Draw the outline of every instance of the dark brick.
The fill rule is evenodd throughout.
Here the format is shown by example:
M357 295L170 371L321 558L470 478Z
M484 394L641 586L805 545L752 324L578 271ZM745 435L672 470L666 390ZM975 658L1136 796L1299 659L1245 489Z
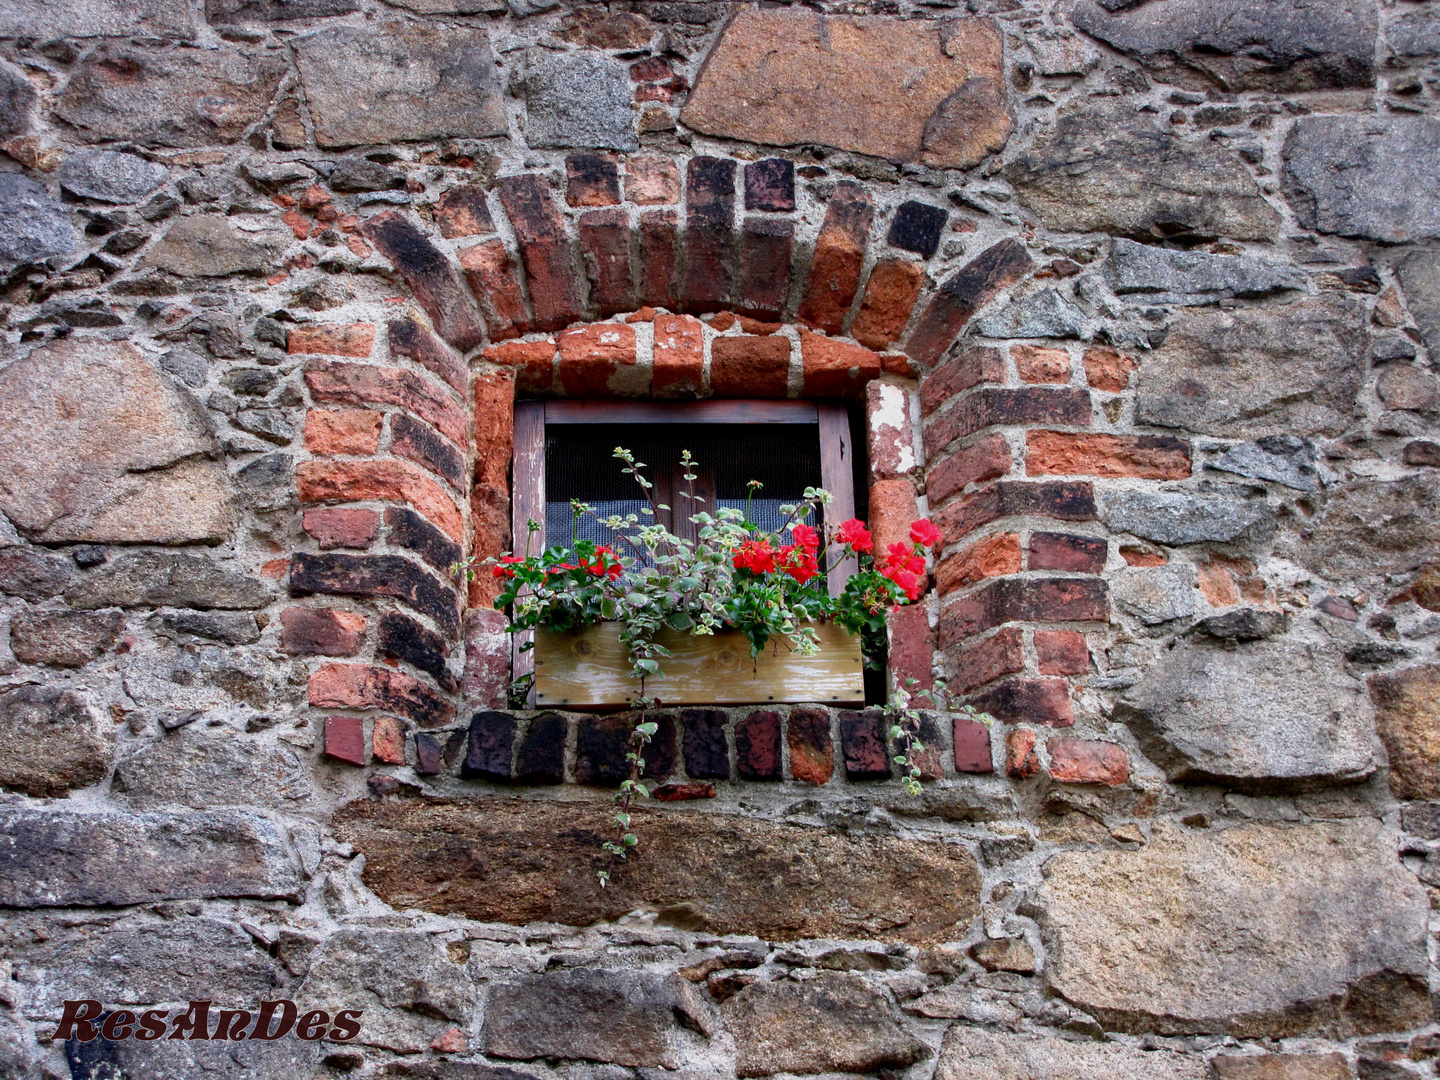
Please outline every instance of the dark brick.
M674 773L677 761L677 730L676 719L671 713L649 714L648 719L657 724L657 731L645 748L642 756L646 764L641 776L647 780L665 781Z
M436 569L448 575L452 567L462 559L462 549L420 514L407 508L386 508L384 517L390 543L411 550Z
M738 312L760 318L777 318L784 307L788 291L790 267L794 241L794 225L792 221L767 218L746 218L740 235L740 282L736 299Z
M465 462L461 453L429 425L404 413L393 413L391 417L391 451L418 464L446 480L456 487L463 487L465 482Z
M920 712L916 733L923 749L914 752L914 763L920 770L920 779L927 781L941 779L944 774L940 730L937 719L932 713ZM904 742L900 739L888 739L890 760L904 752ZM897 767L900 775L909 775L909 765ZM888 737L888 723L882 723L882 731Z
M634 309L631 281L630 232L627 214L617 208L591 212L581 216L578 223L582 252L591 288L590 297L592 305L604 316Z
M735 164L733 160L702 156L690 158L687 166L686 197L687 228L733 228L735 197Z
M415 298L429 315L440 336L464 353L484 343L484 331L469 294L448 260L415 226L397 212L386 212L369 219L361 225L361 232L396 268L406 282Z
M920 398L922 417L927 417L941 407L946 401L983 382L1002 383L1006 380L1006 366L1003 353L998 349L985 346L965 345L921 381Z
M566 201L571 207L611 206L620 203L619 170L615 158L602 154L573 154L566 157L567 184L566 191Z
M544 713L531 720L521 745L516 766L517 780L523 784L539 784L550 785L562 783L564 779L564 757L567 738L567 723L564 717L555 713Z
M932 520L944 535L947 543L953 543L986 524L1012 516L1040 516L1069 521L1095 520L1096 514L1093 486L1089 481L1041 482L1007 481L1003 480L948 503L932 514Z
M1076 388L1028 387L1011 389L985 386L956 401L951 407L928 417L923 421L926 454L933 457L956 439L963 438L987 427L1041 424L1055 424L1069 426L1087 426L1091 419L1090 392Z
M358 555L297 553L292 560L290 575L290 590L295 595L318 593L333 595L388 596L402 600L419 612L432 618L452 640L459 634L458 600L454 590L406 558L395 555Z
M956 771L960 773L990 773L994 771L990 728L983 723L963 716L956 716L954 720L954 758Z
M669 783L658 786L650 795L655 801L664 802L686 801L716 797L717 792L714 784L707 782L696 782L694 783Z
M617 786L630 776L630 766L626 759L633 722L632 714L614 714L605 716L585 715L579 719L575 771L576 783L599 786Z
M904 203L899 207L892 221L886 241L892 247L917 253L928 259L933 256L938 248L940 237L948 218L947 212L942 208L912 200Z
M785 159L769 158L747 164L744 171L745 201L745 210L775 211L779 212L795 210L794 185L794 163Z
M497 182L502 203L515 231L527 277L534 316L534 329L545 331L559 329L582 319L576 270L565 222L559 212L543 179L537 175L525 174L503 178Z
M853 780L883 779L891 776L887 747L885 717L879 709L870 709L862 712L844 711L838 715L844 765L847 777Z
M500 239L491 240L460 249L457 254L465 278L480 306L492 340L496 342L516 337L529 331L530 320L512 257Z
M684 709L680 713L686 771L694 779L728 779L730 774L728 749L725 733L726 714L723 710L707 709Z
M444 768L441 744L435 735L421 732L415 734L416 764L415 771L421 775L440 775Z
M832 195L816 243L803 301L797 314L800 322L833 335L838 334L857 292L874 211L870 196L862 185L841 180Z
M459 690L458 682L446 665L450 649L444 638L399 612L387 612L379 619L376 648L379 654L401 660L432 676L443 689L453 694Z
M686 186L686 261L682 301L684 310L697 313L720 310L729 303L733 285L735 163L731 160L696 156L688 162Z
M782 780L781 732L780 715L776 711L762 710L751 714L735 725L735 735L738 774L742 780Z
M292 608L282 611L280 616L282 627L280 646L283 651L291 655L355 656L363 646L367 621L363 616L354 613L316 608Z
M435 217L444 238L451 239L475 235L486 235L496 231L488 205L485 189L475 185L461 185L450 189L441 196L435 207Z
M673 312L679 304L678 267L678 215L673 209L642 212L640 222L640 303L665 308Z
M790 756L791 774L794 779L820 785L827 783L832 777L834 769L834 751L831 733L831 718L828 710L816 707L797 707L791 710L787 726L787 739Z
M358 766L364 766L367 759L362 720L358 717L338 716L325 717L324 728L324 752L327 757Z
M1108 585L1100 578L999 578L993 579L967 595L944 606L940 612L939 635L941 647L956 644L995 626L1010 622L1109 622Z
M993 245L951 277L935 294L919 319L905 346L905 351L912 359L928 365L936 364L971 317L1002 290L1017 282L1032 269L1033 264L1021 240L1010 238Z
M462 396L467 392L467 378L465 365L443 344L417 323L411 320L399 320L388 323L389 344L392 355L408 357L437 375Z
M407 673L379 665L328 663L310 675L307 688L307 699L310 705L322 708L373 709L407 717L426 729L446 726L454 720L455 708L443 697Z
M491 711L480 711L473 716L469 726L466 755L460 770L460 777L467 779L485 779L499 781L509 781L511 773L511 763L516 731L516 719L508 714Z
M468 745L468 727L449 732L443 751L443 760L447 768L455 765Z
M1037 532L1030 535L1027 567L1031 570L1054 570L1079 573L1098 574L1103 573L1108 551L1108 542L1103 539L1066 534Z
M990 714L998 720L1009 723L1022 722L1061 727L1073 725L1073 714L1068 681L1059 679L1015 678L1001 683L971 700L970 704L979 710Z

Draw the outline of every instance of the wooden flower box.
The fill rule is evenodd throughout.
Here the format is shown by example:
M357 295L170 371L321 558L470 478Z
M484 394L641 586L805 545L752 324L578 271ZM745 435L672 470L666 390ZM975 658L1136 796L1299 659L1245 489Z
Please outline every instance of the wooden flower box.
M816 623L820 652L805 657L774 641L758 656L751 659L748 640L737 630L702 636L667 631L659 641L673 656L660 660L661 675L645 680L644 693L666 705L731 705L810 702L832 705L860 705L864 704L863 667L859 638L830 623ZM618 623L600 623L575 632L536 632L535 657L535 707L568 709L625 707L640 691L639 681L632 677Z

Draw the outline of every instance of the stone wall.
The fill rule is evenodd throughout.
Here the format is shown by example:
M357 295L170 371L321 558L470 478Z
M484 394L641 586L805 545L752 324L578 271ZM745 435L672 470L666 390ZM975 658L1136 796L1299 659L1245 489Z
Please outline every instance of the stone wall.
M821 0L804 5L615 0L10 0L0 15L0 902L0 1076L21 1078L410 1077L434 1080L646 1080L773 1075L1364 1080L1433 1076L1440 1048L1431 907L1440 849L1440 270L1440 14L1414 1ZM514 401L532 397L838 399L866 420L869 516L882 545L927 514L945 535L925 600L891 616L890 675L935 681L997 720L927 712L921 795L894 777L878 712L809 706L666 710L649 765L659 798L636 815L641 847L603 891L594 882L629 716L509 709L511 644L485 573L467 586L452 567L509 550ZM53 1039L66 999L140 1013L210 1000L216 1039ZM241 1011L284 997L306 1010L364 1010L357 1037L227 1039Z

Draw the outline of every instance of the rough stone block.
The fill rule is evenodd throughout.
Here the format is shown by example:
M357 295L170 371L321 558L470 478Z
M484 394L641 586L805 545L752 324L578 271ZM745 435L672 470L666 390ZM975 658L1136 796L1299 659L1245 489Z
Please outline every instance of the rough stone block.
M42 185L29 177L16 173L9 173L0 178L0 213L4 224L0 226L0 264L8 269L23 265L42 262L51 257L68 253L74 247L76 235L68 215Z
M1100 520L1113 532L1125 532L1166 545L1181 545L1205 542L1232 543L1264 543L1274 534L1275 524L1273 513L1262 499L1246 499L1226 494L1196 494L1180 491L1111 490L1103 495L1099 511Z
M124 616L118 612L65 612L31 611L16 614L11 623L10 642L14 657L23 663L42 663L56 666L78 668L94 660L115 645L124 626Z
M1204 1060L1170 1050L1144 1050L1114 1042L1094 1042L1013 1033L959 1023L947 1030L936 1066L935 1080L1027 1080L1039 1076L1051 1080L1088 1080L1102 1076L1110 1080L1209 1080Z
M570 147L632 151L640 149L631 104L631 84L626 68L608 57L587 52L548 54L536 49L536 56L530 61L524 84L528 113L526 141L533 148Z
M1389 756L1391 790L1398 799L1440 799L1440 716L1440 666L1430 664L1374 675L1369 680L1369 693L1374 703L1378 732Z
M45 687L28 684L0 694L0 785L34 797L53 798L100 782L108 772L115 739L113 725L105 720L86 693L61 686Z
M119 555L66 590L65 599L75 609L92 610L110 607L166 607L251 610L266 606L272 598L271 590L261 580L227 570L224 564L199 556L144 551Z

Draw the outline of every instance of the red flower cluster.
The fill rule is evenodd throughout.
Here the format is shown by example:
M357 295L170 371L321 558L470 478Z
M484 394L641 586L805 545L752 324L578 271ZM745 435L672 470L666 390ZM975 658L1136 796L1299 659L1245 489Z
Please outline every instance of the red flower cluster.
M592 561L586 559L583 555L579 557L580 567L593 576L600 577L606 577L612 580L618 579L623 571L623 567L619 559L607 545L596 548L596 558Z
M512 565L522 563L526 560L522 557L515 555L505 555L500 557L499 562L491 571L494 578L514 578L515 572Z
M940 545L942 537L939 531L929 519L921 519L912 523L910 527L910 536L913 542L924 547L934 547Z
M858 519L852 518L840 524L835 537L839 543L848 545L859 553L867 553L873 550L873 539L872 535L863 523Z
M796 542L781 548L778 554L777 566L795 580L802 584L817 575L819 569L818 558L819 537L817 532L813 527L798 523L792 530Z
M927 519L921 519L912 523L910 530L911 544L896 542L888 545L886 561L881 573L895 583L912 602L918 600L925 586L926 561L923 552L923 548L940 544L942 540L939 530Z
M758 575L774 571L776 552L767 541L746 540L733 557L733 565L738 569L744 569Z

